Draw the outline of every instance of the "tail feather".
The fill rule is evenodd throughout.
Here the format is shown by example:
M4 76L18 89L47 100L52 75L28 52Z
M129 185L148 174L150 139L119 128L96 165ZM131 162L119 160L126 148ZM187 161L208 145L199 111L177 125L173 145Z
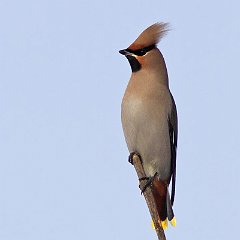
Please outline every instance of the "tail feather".
M174 212L173 211L171 202L168 190L167 191L166 201L167 205L166 203L167 207L167 212L168 220L171 221L174 217Z

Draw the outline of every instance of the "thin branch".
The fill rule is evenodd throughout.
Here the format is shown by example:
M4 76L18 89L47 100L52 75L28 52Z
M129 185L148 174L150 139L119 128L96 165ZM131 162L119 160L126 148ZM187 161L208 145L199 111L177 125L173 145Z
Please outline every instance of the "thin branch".
M148 187L143 194L144 196L151 215L153 222L154 223L156 232L159 240L166 240L166 239L163 228L162 228L161 224L159 224L158 220L160 219L157 210L156 205L151 188L149 187ZM141 161L138 156L139 155L134 154L132 160L133 158L133 164L137 173L138 179L146 177ZM139 182L140 185L140 189L144 189L143 188L147 180L143 180Z

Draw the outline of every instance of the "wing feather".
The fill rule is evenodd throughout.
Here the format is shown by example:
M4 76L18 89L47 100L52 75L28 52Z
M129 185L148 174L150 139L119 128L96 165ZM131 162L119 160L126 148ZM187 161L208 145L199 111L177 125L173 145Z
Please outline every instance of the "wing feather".
M176 155L177 149L178 131L178 122L176 105L174 99L172 95L171 94L172 102L172 107L171 112L169 116L169 132L171 147L171 178L172 184L171 201L172 206L174 202L175 193L176 177Z

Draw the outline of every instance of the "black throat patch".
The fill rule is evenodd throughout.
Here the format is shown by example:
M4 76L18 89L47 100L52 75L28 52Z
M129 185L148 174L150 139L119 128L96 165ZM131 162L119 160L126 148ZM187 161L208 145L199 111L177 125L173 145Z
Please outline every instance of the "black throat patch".
M136 72L140 70L141 69L141 65L137 59L133 56L129 55L126 55L127 58L130 64L132 72Z
M156 46L154 43L153 45L151 45L147 47L135 50L132 50L128 48L126 50L131 53L138 56L143 56L148 52L157 47ZM139 61L133 56L130 55L126 55L127 58L130 64L132 71L132 72L136 72L140 70L142 66L141 65Z

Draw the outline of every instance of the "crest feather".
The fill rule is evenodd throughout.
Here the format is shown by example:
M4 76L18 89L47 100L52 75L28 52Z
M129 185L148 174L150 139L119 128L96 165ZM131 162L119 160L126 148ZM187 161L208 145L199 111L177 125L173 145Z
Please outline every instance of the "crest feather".
M139 36L128 48L132 50L136 50L139 49L153 45L157 44L161 39L163 37L164 37L169 30L169 24L160 22L161 23L156 23L152 25L143 31Z

